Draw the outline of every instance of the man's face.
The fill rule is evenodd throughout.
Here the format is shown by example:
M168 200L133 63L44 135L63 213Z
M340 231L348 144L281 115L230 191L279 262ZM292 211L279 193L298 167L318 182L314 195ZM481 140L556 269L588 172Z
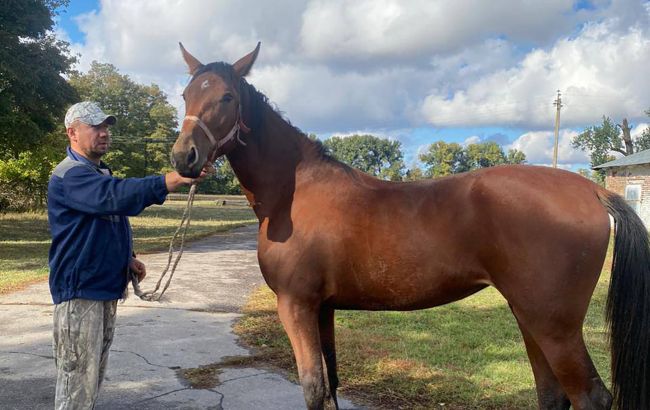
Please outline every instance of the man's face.
M103 123L99 125L89 125L76 121L71 127L66 130L71 144L72 149L80 153L90 160L98 162L103 155L106 154L110 146L110 135L107 124Z

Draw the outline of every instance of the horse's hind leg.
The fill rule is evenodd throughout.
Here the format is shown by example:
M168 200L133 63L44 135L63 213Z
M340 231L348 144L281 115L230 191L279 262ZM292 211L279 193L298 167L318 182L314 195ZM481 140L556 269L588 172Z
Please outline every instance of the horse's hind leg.
M278 295L278 314L292 345L298 370L299 376L308 410L319 410L327 408L335 408L335 404L326 403L326 390L324 378L323 363L319 330L319 307L293 299L289 296Z
M555 376L551 368L542 351L526 328L521 323L517 318L513 310L516 319L524 339L527 352L534 375L538 399L538 403L540 410L565 410L569 409L571 404L560 383Z
M339 382L337 374L336 352L335 345L334 316L334 309L329 307L322 307L320 312L319 321L319 325L324 367L326 374L325 380L327 381L326 400L326 404L333 405L332 409L338 409L337 397L336 392Z
M556 378L572 404L574 410L610 410L612 403L612 397L604 385L596 370L585 346L582 334L582 319L569 325L568 322L561 323L553 322L548 317L531 320L514 307L513 311L519 322L525 337L531 337L542 353Z

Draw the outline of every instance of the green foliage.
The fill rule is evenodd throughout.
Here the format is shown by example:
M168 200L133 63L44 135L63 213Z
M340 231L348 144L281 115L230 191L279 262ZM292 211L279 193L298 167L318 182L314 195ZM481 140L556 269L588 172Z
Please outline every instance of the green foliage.
M479 143L470 144L463 148L460 144L454 143L447 143L443 141L437 141L429 146L426 152L422 153L419 158L426 166L426 175L429 177L435 177L442 176L505 164L523 164L527 160L524 153L515 149L510 149L507 155L505 154L502 147L495 142L491 141Z
M524 164L526 161L526 157L524 153L523 152L516 149L509 149L506 158L506 163L509 164Z
M623 146L623 142L619 135L619 131L613 121L608 117L603 116L603 121L601 125L595 125L587 128L572 140L572 146L583 151L589 152L591 164L592 167L614 160L616 158L609 153L612 151L620 152L625 155L625 151ZM593 178L601 184L604 180L606 171L602 169L594 170Z
M425 176L422 170L416 165L418 164L413 164L406 172L403 179L405 181L415 181L420 180L425 178Z
M641 136L639 136L635 142L635 147L637 152L642 151L648 149L650 149L650 126L643 131ZM650 117L650 109L649 109L645 111L645 114Z
M53 26L53 18L58 7L66 5L68 1L28 0L3 0L0 4L0 158L17 160L19 153L39 146L50 132L54 131L61 121L68 105L76 99L76 94L61 75L71 73L71 65L75 62L75 58L70 56L67 43L57 40L50 31Z
M443 176L466 171L468 170L465 163L464 151L461 145L456 143L447 143L443 141L437 141L430 145L425 153L420 154L419 159L426 165L426 175L429 177Z
M242 193L239 182L228 161L223 156L216 161L215 166L217 171L216 175L208 177L198 185L198 193L217 194L238 195Z
M355 135L347 137L334 136L324 141L324 146L329 149L333 156L339 160L346 163L351 166L369 174L386 180L399 181L402 177L402 171L404 167L400 142L370 135Z
M169 153L177 135L176 109L170 105L165 95L155 83L148 86L136 83L126 75L121 75L113 65L93 62L89 71L84 74L76 74L71 77L70 82L83 100L97 101L104 111L116 116L119 121L110 129L112 136L112 147L104 159L114 170L117 177L140 177L155 173L161 173L171 170L169 162Z
M498 165L505 164L507 160L507 158L503 150L500 145L493 141L488 141L486 142L469 144L465 149L465 158L468 170L471 170L490 167Z
M47 185L52 170L64 155L65 141L56 134L52 133L47 135L41 146L21 153L16 156L10 156L5 159L0 159L0 211L15 210L24 210L41 208L46 203Z

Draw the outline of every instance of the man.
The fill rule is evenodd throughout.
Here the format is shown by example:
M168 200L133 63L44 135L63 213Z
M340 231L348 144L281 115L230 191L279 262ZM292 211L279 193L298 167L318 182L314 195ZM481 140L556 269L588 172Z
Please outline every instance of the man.
M117 300L121 298L127 286L127 267L135 272L140 280L146 275L145 265L133 257L131 230L127 216L137 215L149 205L163 203L168 193L202 179L205 172L196 180L184 178L174 171L162 176L122 179L112 177L110 169L100 160L110 147L109 126L115 124L116 118L103 112L95 102L86 101L74 105L68 110L65 119L66 130L70 145L67 149L67 156L54 170L48 185L48 218L52 236L49 258L50 273L49 283L54 305L54 336L53 345L57 375L55 409L90 409L94 407L103 378L113 337Z

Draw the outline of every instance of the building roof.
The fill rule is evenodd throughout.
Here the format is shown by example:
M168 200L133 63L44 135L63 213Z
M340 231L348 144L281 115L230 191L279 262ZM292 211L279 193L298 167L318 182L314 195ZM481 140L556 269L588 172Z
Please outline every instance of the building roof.
M641 151L631 155L622 157L615 160L593 167L593 169L608 168L615 167L619 167L644 164L650 164L650 149L646 149L648 150Z

